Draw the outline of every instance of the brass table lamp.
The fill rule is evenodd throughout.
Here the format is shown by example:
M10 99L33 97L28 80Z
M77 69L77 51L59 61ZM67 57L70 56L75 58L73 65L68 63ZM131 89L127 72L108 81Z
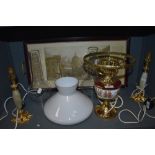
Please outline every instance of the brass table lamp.
M117 96L121 86L121 81L118 79L125 76L126 75L118 75L118 72L120 69L129 68L135 63L135 60L131 55L122 53L110 52L97 52L95 53L90 53L84 56L83 61L84 59L83 67L86 72L94 77L94 83L95 91L99 100L100 100L101 104L96 106L95 111L98 117L106 119L111 118L112 118L116 116L117 115L117 111L114 106L110 104Z
M147 81L148 73L149 69L149 65L151 61L151 52L148 52L145 57L144 60L143 72L141 77L139 85L136 90L131 96L132 99L137 103L144 103L147 98L146 96L145 98L145 89Z
M23 101L21 95L19 91L17 82L15 72L13 68L12 67L8 67L8 72L9 78L11 82L12 95L13 99L14 102L18 111L18 116L17 120L18 124L23 124L29 121L32 115L28 113L28 112L24 110L23 105ZM16 123L16 118L14 115L13 118L10 120L14 123Z

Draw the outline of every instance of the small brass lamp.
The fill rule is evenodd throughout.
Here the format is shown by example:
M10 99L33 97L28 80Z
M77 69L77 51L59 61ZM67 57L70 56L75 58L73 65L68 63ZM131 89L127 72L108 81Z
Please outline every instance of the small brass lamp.
M19 124L23 124L29 121L32 115L28 113L28 112L24 110L23 106L23 102L22 97L18 88L18 86L15 73L14 69L12 67L8 67L8 73L11 84L12 94L13 100L15 104L18 111L18 117L17 119L14 115L13 118L10 120L14 123L16 122L16 118L18 123Z
M151 52L148 52L144 59L143 73L142 74L139 85L136 90L131 96L132 99L137 103L144 103L147 98L146 96L145 98L145 89L147 81L149 68L149 65L151 61Z

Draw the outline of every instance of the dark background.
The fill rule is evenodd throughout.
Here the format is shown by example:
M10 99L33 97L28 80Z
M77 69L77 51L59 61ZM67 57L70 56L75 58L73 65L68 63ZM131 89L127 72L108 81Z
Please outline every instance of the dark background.
M155 33L155 27L148 26L144 27L143 26L139 27L117 26L98 26L94 27L90 26L80 27L72 26L74 27L69 26L61 27L63 26L53 27L39 27L41 26L35 27L20 27L22 26L18 27L0 27L0 40L3 41L23 41L46 40L58 39L59 40L61 38L72 37L76 38L83 37L91 37L95 38L95 37L108 39L115 38L123 38L137 36L143 36L150 35Z
M152 97L155 96L154 90L155 86L155 70L154 72L155 64L155 27L9 27L0 27L0 79L1 77L0 86L0 114L4 113L3 104L6 98L11 95L10 83L8 79L7 69L9 65L13 66L15 68L18 79L27 89L28 85L28 82L27 78L26 69L23 73L22 67L22 63L25 63L25 49L24 45L28 42L39 42L62 41L68 41L72 40L76 41L81 40L109 40L126 39L129 41L129 45L130 54L136 58L136 63L134 66L133 73L129 76L128 81L128 87L136 85L139 81L142 71L144 57L149 50L152 54L152 59L150 67L149 75L148 80L147 95Z

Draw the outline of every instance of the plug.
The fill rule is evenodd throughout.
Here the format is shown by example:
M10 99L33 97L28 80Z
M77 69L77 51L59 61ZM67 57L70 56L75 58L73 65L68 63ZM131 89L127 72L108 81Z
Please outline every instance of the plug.
M147 110L149 110L153 108L153 100L152 102L151 98L148 97L145 101L144 104L145 105Z
M41 94L42 92L42 88L38 88L37 93L37 94Z

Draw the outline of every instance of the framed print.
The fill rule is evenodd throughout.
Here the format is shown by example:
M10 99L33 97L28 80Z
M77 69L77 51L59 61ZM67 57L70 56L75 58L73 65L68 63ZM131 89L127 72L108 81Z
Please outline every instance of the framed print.
M94 40L92 41L71 41L51 42L45 43L47 42L39 43L26 43L26 56L28 64L28 68L29 72L30 82L33 88L54 88L55 86L55 80L61 77L68 76L73 76L79 79L79 86L81 87L83 86L92 87L94 83L92 77L85 72L82 65L83 65L83 56L91 52L101 52L99 51L111 52L109 51L127 53L127 40ZM122 85L126 85L126 78L124 77L120 80L122 81ZM119 74L125 74L125 69L121 69L123 70L120 70Z

